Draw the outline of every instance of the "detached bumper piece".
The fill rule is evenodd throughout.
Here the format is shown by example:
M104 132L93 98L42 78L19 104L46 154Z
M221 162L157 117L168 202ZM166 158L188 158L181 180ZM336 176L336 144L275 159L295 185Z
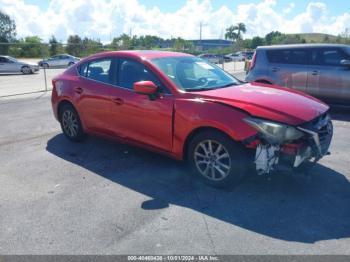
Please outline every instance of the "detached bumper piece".
M305 133L304 137L294 143L288 143L281 145L274 145L259 143L256 148L255 161L256 169L259 175L272 173L271 171L282 168L286 168L291 169L300 167L304 163L310 161L316 162L324 156L330 153L328 151L333 135L333 126L329 115L325 113L313 120L297 128Z

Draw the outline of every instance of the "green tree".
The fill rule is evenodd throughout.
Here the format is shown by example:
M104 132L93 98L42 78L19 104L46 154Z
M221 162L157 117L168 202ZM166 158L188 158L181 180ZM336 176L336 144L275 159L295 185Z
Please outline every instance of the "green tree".
M237 31L237 37L238 39L242 39L242 34L246 33L247 32L246 25L243 23L238 23L235 27L235 28Z
M68 38L67 43L66 52L74 56L79 56L81 55L83 50L82 39L77 35L70 35Z
M226 39L230 39L234 41L240 40L242 39L242 35L247 32L246 25L243 23L239 23L236 25L232 25L226 29L225 38Z
M132 38L128 35L124 33L118 37L113 39L111 44L114 49L119 50L126 50L133 49L133 43Z
M58 40L54 37L56 36L51 36L51 38L49 40L49 55L52 56L56 55L60 53L61 53L65 52L63 51L63 47L61 43L57 41Z
M271 45L274 39L278 37L281 37L282 35L283 34L278 31L273 31L269 33L265 36L265 41L266 45Z
M21 53L21 57L34 58L36 58L46 56L48 55L48 51L42 43L42 39L37 36L28 36L30 37L26 37L23 41L23 38L20 42L20 45L22 50Z
M0 11L0 43L7 43L11 42L15 40L16 34L16 26L14 20L11 19L8 15ZM9 49L9 45L0 45L0 54L7 54Z
M256 49L259 45L260 46L264 45L264 39L260 37L257 36L253 38L252 37L251 46L250 48L252 49Z
M234 41L237 40L238 36L236 32L236 27L232 25L226 29L225 38L225 39L229 39Z
M82 52L81 56L85 56L93 54L101 51L102 49L103 51L103 46L100 40L88 39L90 38L85 37L82 41Z

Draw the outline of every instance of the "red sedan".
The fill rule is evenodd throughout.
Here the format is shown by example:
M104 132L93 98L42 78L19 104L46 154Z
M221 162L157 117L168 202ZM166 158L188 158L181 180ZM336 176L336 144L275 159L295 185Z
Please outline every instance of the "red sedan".
M328 114L328 106L314 98L299 92L272 85L243 83L225 72L218 67L197 57L181 53L153 51L117 51L97 54L84 59L69 68L53 80L52 105L55 116L60 123L65 136L72 141L81 141L88 134L116 139L168 155L179 160L187 160L195 173L206 182L214 186L226 186L239 181L247 172L248 167L253 165L259 174L268 174L281 167L300 168L311 162L315 162L328 153L333 131L332 123Z

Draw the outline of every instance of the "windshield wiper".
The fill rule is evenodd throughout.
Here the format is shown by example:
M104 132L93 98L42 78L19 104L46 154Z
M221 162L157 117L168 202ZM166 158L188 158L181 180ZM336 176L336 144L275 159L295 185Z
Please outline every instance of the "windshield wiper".
M222 86L214 87L214 89L226 88L227 87L239 85L239 83L233 82L234 83L230 83Z

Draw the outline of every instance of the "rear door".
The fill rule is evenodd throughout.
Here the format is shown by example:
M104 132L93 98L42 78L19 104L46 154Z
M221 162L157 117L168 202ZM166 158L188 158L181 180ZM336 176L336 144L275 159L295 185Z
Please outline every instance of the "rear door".
M350 71L348 66L341 65L341 60L350 60L350 55L344 52L341 48L335 47L330 47L328 48L316 48L311 50L310 63L310 68L308 74L308 81L307 92L325 101L332 103L350 103Z
M173 106L174 102L173 97L156 76L143 64L133 59L127 58L118 58L117 84L111 92L111 100L115 102L112 108L112 118L111 125L115 133L122 134L124 138L145 144L167 151L171 151L172 147L172 124ZM153 81L161 90L159 97L153 100L146 95L136 94L133 89L133 83L140 81L145 81L148 80Z
M79 71L80 76L79 80L73 83L73 89L75 93L75 97L77 108L83 119L86 128L93 132L107 135L111 135L112 133L110 129L111 111L112 102L110 98L110 90L112 89L113 77L111 73L114 63L112 58L104 58L91 61L80 66Z
M3 72L7 72L12 73L17 72L21 72L21 69L23 65L6 57L1 57L3 58L1 63L3 64Z
M50 58L49 57L48 63L50 67L54 67L59 66L59 56L57 55L55 56L54 56Z
M9 72L8 62L7 58L3 57L0 57L0 73L4 73Z
M291 88L302 91L306 91L308 70L307 59L308 61L308 53L306 49L299 49L275 49L267 50L266 52L269 63L269 77L273 80L273 84L275 84L286 87Z

